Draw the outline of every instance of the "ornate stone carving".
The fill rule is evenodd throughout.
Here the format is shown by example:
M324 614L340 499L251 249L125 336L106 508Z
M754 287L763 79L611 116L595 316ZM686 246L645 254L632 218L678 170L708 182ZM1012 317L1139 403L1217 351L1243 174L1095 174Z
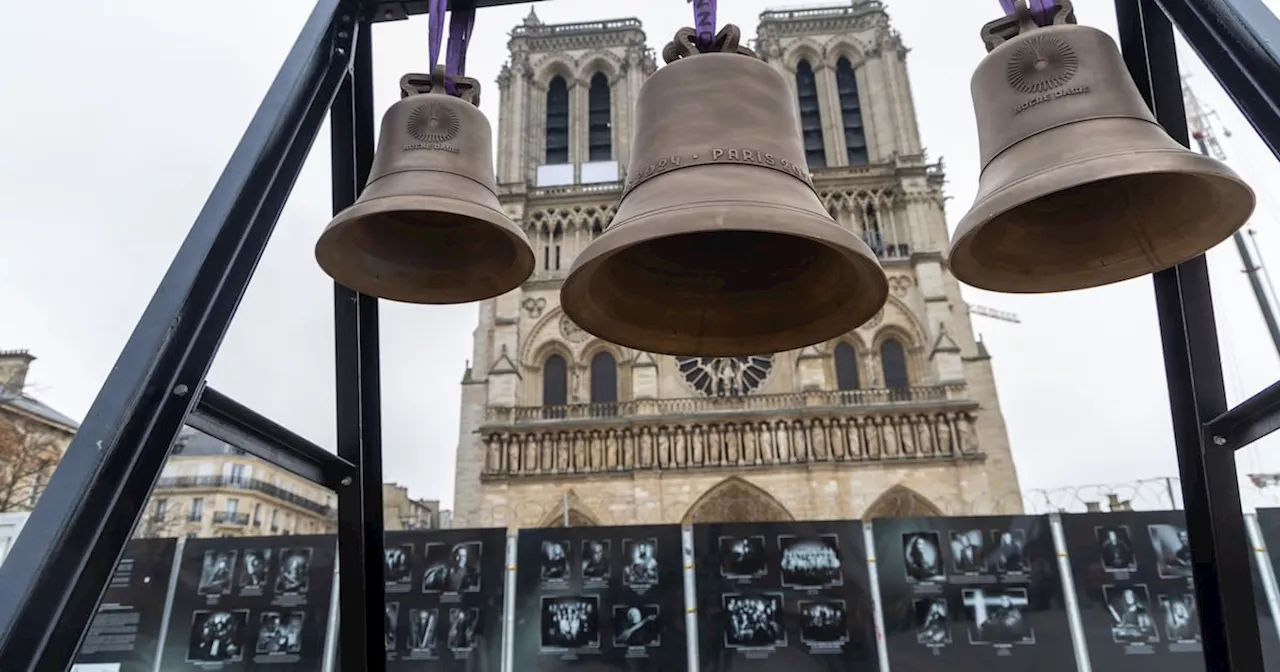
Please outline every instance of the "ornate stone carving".
M755 355L757 356L720 358L716 357L677 357L676 361L682 375L691 388L708 397L729 397L746 395L759 389L773 370L773 355Z
M562 315L560 319L559 326L562 337L566 340L572 343L580 343L584 342L590 338L589 334L576 324L566 315Z
M536 319L542 316L548 301L544 298L540 298L527 297L521 304L526 313L531 318Z

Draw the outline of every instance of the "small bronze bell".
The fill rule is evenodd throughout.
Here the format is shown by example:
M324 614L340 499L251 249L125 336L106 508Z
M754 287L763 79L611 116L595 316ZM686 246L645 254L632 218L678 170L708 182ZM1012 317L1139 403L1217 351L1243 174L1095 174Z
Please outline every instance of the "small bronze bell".
M403 97L385 113L369 181L357 201L334 218L316 244L316 258L323 270L342 285L372 296L409 303L448 304L476 301L500 295L520 286L533 272L536 258L525 234L500 209L492 158L492 134L489 122L478 109L479 85L473 78L453 77L459 96L445 94L444 71L441 65L432 76L406 75L401 82Z
M1071 3L1059 0L1053 24L1042 28L1033 22L1025 0L1019 0L1015 16L988 23L983 32L989 51L973 76L971 87L978 123L982 170L976 202L959 223L948 255L951 272L964 283L988 290L1013 293L1043 293L1074 290L1110 284L1172 267L1209 250L1244 225L1255 207L1255 194L1226 165L1177 144L1156 122L1127 71L1115 42L1100 30L1071 24Z
M738 43L738 29L730 25L720 32L715 52L698 53L691 29L683 29L663 53L668 65L655 73L642 87L636 107L633 149L622 199L608 228L578 256L562 289L562 308L577 325L602 339L643 351L676 355L738 356L785 351L824 341L861 326L885 304L888 290L886 277L870 248L853 232L835 223L815 191L806 164L796 107L783 76Z

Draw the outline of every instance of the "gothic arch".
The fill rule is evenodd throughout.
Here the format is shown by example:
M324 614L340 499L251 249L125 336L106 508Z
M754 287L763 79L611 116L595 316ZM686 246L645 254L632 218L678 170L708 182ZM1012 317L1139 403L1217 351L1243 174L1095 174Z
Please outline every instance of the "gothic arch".
M541 89L545 90L551 80L557 75L563 76L568 87L572 89L577 81L572 57L562 52L553 52L538 61L533 67L535 73L534 80Z
M867 348L868 352L877 351L882 340L888 337L887 333L896 330L900 338L904 339L904 346L922 348L926 346L927 334L921 321L905 302L891 294L887 300L882 321L874 331L875 335ZM863 331L873 331L868 329Z
M567 494L568 504L568 522L570 527L600 526L599 520L580 500L571 489ZM564 527L565 508L562 500L538 523L537 527L543 528Z
M683 518L683 524L746 522L778 522L793 521L794 517L783 504L763 489L737 476L731 476L718 483L702 495L689 509Z
M847 36L837 38L826 47L827 59L833 67L842 56L848 58L852 67L856 71L867 61L866 48L856 40Z
M585 365L589 365L593 357L600 352L606 352L613 356L615 361L621 366L625 362L629 362L632 357L627 350L615 344L597 338L593 338L582 348L579 362Z
M927 498L912 489L902 485L895 485L884 492L867 508L861 519L867 521L876 518L917 517L938 517L946 515Z
M615 54L607 51L595 50L584 55L578 60L582 64L577 73L577 80L588 85L596 72L603 72L608 79L611 86L615 84L620 76L621 59Z
M826 65L822 47L810 38L802 38L791 44L784 62L788 73L794 73L800 60L807 60L816 72Z
M523 367L532 368L540 367L542 359L547 355L546 348L550 345L555 344L562 349L569 362L575 361L571 349L568 344L562 342L558 333L558 327L563 311L557 306L547 310L528 331L524 337L519 354L519 362Z

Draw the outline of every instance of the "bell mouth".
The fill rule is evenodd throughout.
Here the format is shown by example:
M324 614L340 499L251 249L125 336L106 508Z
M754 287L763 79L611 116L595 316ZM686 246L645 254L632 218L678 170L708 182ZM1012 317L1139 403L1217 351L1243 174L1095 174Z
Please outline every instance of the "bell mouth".
M887 294L887 281L868 249L866 257L811 238L769 231L721 229L660 237L637 242L604 254L572 272L564 288L563 306L577 324L597 337L647 352L674 355L743 356L787 351L824 341L860 326L880 308Z
M1236 179L1220 173L1160 171L1110 177L1073 186L1015 206L959 234L949 263L960 281L979 288L1010 293L1044 293L1076 290L1106 285L1146 275L1189 260L1222 242L1246 222L1254 201L1251 191ZM1186 157L1176 157L1185 164Z
M316 247L317 260L323 269L339 283L366 294L400 302L426 304L466 303L494 297L520 286L534 270L533 251L518 229L501 213L470 203L440 197L398 196L363 201L342 213L322 236Z

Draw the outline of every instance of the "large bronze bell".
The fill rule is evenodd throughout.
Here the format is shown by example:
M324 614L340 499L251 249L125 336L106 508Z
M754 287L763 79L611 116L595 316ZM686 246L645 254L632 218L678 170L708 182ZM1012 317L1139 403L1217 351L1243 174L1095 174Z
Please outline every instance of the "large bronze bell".
M459 96L446 94L442 65L431 76L407 75L401 81L403 97L385 113L369 181L358 200L334 218L316 244L316 258L324 271L342 285L376 297L409 303L446 304L476 301L500 295L521 285L534 270L535 256L525 234L500 210L492 158L492 134L489 122L479 110L479 83L470 78L453 77Z
M976 202L959 223L949 253L949 265L956 278L975 287L1009 293L1041 293L1074 290L1114 283L1171 267L1211 249L1245 224L1255 205L1255 194L1227 166L1187 149L1167 135L1144 103L1112 38L1097 29L1072 24L1071 3L1060 0L1051 26L1036 26L1024 0L1019 0L1015 16L989 23L983 30L989 52L973 76L971 86L978 124L982 170Z
M633 148L622 199L608 228L578 256L562 289L562 308L577 325L602 339L643 351L676 355L738 356L785 351L824 341L860 326L882 307L888 294L887 278L869 247L854 232L836 224L815 192L806 164L796 105L781 74L739 44L737 27L729 26L719 34L716 52L698 53L691 29L683 29L663 53L667 64L644 84L637 102Z

